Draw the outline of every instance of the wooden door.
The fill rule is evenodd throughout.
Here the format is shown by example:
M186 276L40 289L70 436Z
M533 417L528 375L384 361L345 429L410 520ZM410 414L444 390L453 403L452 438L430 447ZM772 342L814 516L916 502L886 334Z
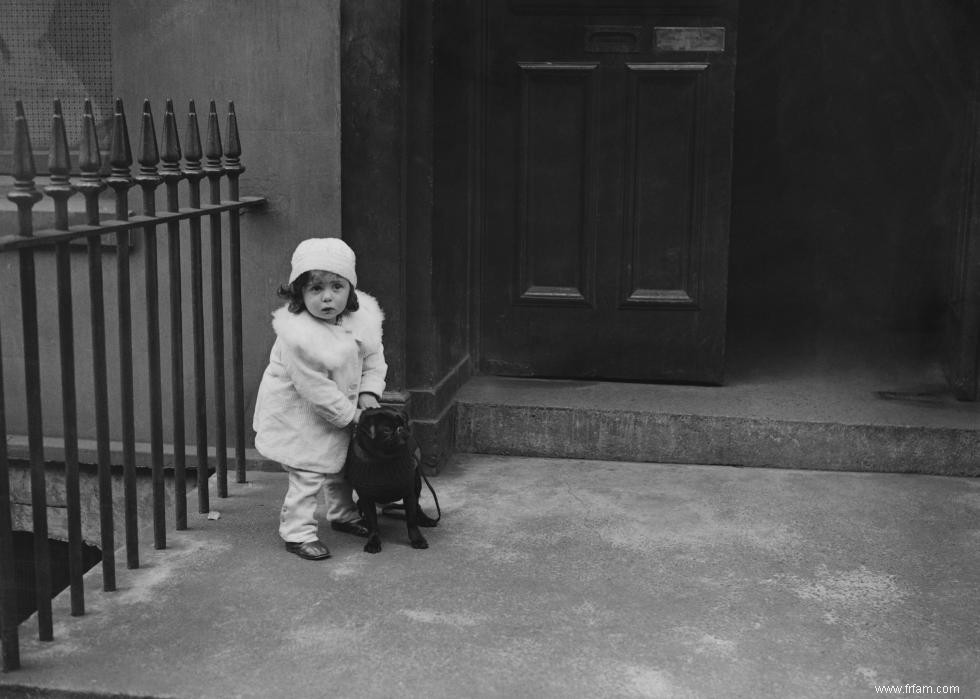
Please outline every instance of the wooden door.
M723 378L733 102L735 2L725 1L496 0L486 3L485 116L485 215L482 251L481 368L490 374L718 383Z

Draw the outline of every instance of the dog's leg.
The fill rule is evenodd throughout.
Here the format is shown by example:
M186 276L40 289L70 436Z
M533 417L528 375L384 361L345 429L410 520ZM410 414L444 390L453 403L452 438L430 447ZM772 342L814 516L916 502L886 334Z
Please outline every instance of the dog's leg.
M418 496L412 492L404 499L405 505L407 529L410 542L412 547L416 549L425 549L429 547L427 541L418 528L419 524L419 515Z
M358 500L358 505L367 528L369 532L367 541L364 546L363 551L373 554L380 552L382 548L379 530L376 505L373 500L369 500L362 497Z

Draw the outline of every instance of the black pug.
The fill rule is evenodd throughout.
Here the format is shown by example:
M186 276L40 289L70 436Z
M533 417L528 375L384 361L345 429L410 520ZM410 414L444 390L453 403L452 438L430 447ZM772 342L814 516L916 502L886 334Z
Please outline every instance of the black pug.
M403 501L409 539L412 547L418 549L428 548L428 543L419 530L419 526L435 526L436 522L421 511L419 504L421 481L415 443L411 436L407 414L402 410L383 406L363 410L350 442L346 464L346 476L358 497L358 506L370 534L363 550L369 553L377 553L382 549L376 505Z

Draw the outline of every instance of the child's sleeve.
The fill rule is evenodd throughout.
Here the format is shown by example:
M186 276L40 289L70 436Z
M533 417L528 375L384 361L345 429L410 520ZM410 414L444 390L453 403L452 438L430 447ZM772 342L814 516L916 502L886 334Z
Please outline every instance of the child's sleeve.
M376 349L367 353L363 359L361 380L359 389L360 393L370 393L376 395L380 401L386 385L386 377L388 366L384 358L383 345L379 343Z
M356 405L338 386L323 368L315 365L296 352L289 349L284 349L283 358L286 371L297 392L312 405L314 411L336 427L341 429L349 425L356 415Z

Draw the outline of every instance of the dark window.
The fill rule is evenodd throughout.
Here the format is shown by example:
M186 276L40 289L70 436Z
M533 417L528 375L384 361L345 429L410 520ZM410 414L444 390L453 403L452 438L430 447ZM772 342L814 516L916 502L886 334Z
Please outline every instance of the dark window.
M13 125L16 101L21 100L24 105L38 169L44 170L46 158L39 157L49 148L52 105L55 98L62 101L69 145L74 150L80 137L84 99L90 98L99 128L112 113L112 88L110 0L8 0L4 5L4 16L0 26L0 174L10 174L10 152L13 146Z

